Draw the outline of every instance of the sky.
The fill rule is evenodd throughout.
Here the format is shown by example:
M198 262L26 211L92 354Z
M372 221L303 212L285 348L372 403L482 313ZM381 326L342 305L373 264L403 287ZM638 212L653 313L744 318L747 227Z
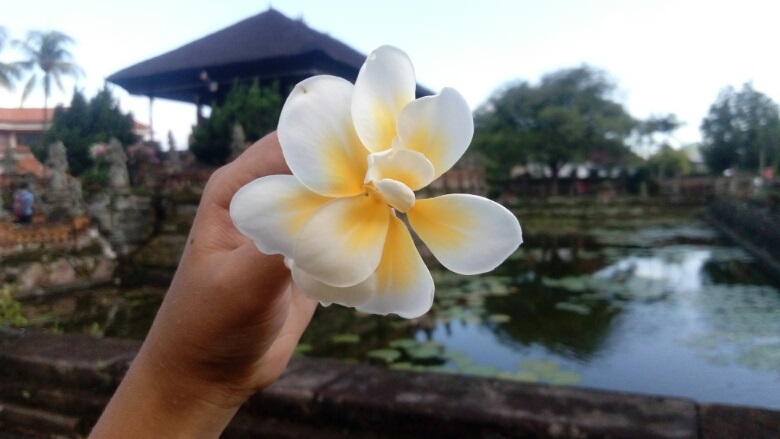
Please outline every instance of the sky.
M105 84L105 78L126 67L181 46L273 7L290 18L302 18L309 27L328 34L365 54L386 43L406 50L414 63L419 83L435 91L447 86L457 88L475 110L497 91L521 80L537 83L542 76L559 69L587 65L604 70L617 85L616 99L635 117L642 119L652 115L673 113L687 124L676 133L674 141L679 145L700 141L699 125L721 90L728 85L738 88L750 81L757 90L780 102L780 68L777 8L772 1L758 0L725 1L675 0L422 0L367 1L363 0L232 0L228 2L197 0L135 0L131 2L73 0L0 0L0 26L5 27L11 38L23 39L29 30L58 30L74 38L73 59L86 72L83 78L65 81L65 92L54 91L52 104L69 103L74 86L82 90L89 99ZM157 140L165 139L169 131L173 131L177 149L183 149L195 118L195 106L156 99L152 111ZM123 111L131 111L139 122L149 123L149 99L132 96L116 85L112 89ZM14 94L0 90L0 107L18 107L21 87ZM43 92L36 93L25 102L26 107L43 106ZM19 56L7 48L0 55L5 63Z

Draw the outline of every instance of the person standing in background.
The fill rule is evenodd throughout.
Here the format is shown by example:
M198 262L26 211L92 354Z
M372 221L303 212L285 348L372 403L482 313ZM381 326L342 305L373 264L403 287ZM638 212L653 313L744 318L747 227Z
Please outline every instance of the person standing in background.
M24 224L28 224L32 222L34 200L34 196L30 190L27 183L23 183L19 189L14 193L13 202L13 211L17 223Z

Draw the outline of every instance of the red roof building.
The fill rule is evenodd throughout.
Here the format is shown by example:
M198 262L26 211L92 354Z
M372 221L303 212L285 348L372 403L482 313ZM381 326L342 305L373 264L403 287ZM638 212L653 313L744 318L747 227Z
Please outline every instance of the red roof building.
M0 149L4 150L9 144L13 149L18 145L32 145L38 143L42 134L45 130L50 125L51 121L44 125L44 108L0 108ZM51 119L53 113L53 109L49 109L49 119Z
M12 152L16 169L15 170L15 174L20 175L31 174L38 178L42 178L47 175L45 166L33 155L28 146L17 146L12 148ZM8 152L8 146L0 146L0 176L5 174L5 157Z
M33 174L41 178L44 174L44 166L31 154L29 146L38 144L44 131L51 125L54 109L48 109L49 122L44 126L44 108L0 108L0 174L3 173L2 162L10 146L17 164L16 174ZM148 136L151 131L149 126L135 121L134 126L134 133L142 138Z
M54 113L54 109L48 109L48 123L44 126L44 108L0 108L0 150L4 150L6 146L16 147L24 145L28 146L37 144L40 140L41 135L51 124L51 120ZM152 133L148 125L135 121L134 124L134 133L138 136L142 138L146 137Z

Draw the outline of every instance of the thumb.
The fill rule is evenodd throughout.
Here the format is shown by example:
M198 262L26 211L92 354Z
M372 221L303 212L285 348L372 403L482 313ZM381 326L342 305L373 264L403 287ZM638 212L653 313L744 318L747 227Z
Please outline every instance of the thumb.
M224 285L232 285L231 290L238 294L246 297L236 299L245 300L252 304L249 309L254 308L273 299L289 287L291 280L290 272L284 264L284 257L280 255L267 255L259 251L252 241L247 240L244 244L227 253L213 255L220 260L216 261L222 268L220 277L224 277Z

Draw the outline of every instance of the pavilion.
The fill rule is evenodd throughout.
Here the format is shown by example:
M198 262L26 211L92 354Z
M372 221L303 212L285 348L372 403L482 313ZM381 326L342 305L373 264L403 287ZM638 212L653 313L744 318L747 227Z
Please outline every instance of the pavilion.
M107 79L125 89L131 94L150 97L150 106L155 97L196 104L200 122L202 106L221 101L235 81L250 81L256 79L264 83L278 82L283 93L289 92L294 84L314 75L329 74L354 82L366 56L326 34L311 29L301 20L291 19L270 7L268 10L171 51L128 67L111 75ZM428 90L418 85L417 92L418 96L433 94Z

